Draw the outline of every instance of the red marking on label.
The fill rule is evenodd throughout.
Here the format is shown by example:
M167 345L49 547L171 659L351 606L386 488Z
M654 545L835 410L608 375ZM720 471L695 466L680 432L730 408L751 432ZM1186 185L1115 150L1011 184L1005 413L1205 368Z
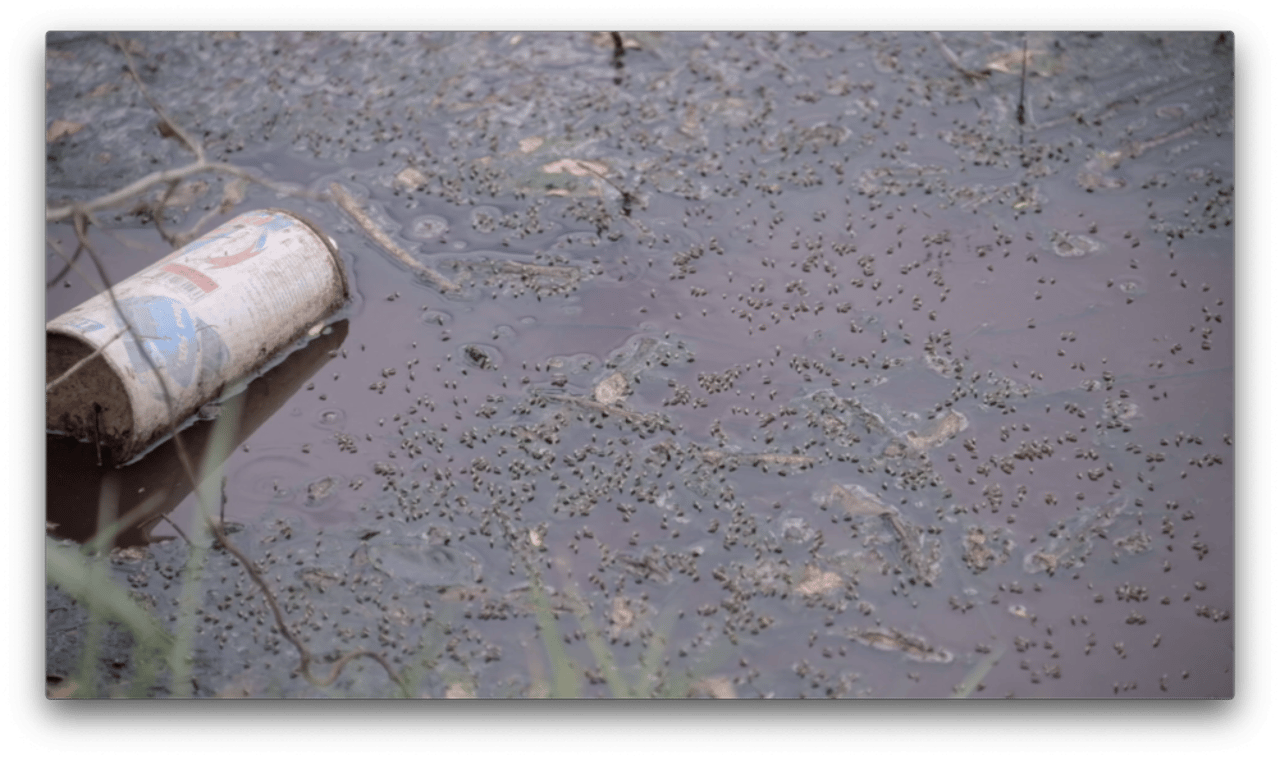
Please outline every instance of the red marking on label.
M240 263L261 253L265 248L265 234L261 239L238 254L215 258L208 259L208 263L214 268L225 268Z
M182 264L176 263L170 263L161 267L162 270L182 277L190 281L206 293L211 292L219 287L217 283L206 275L192 268Z

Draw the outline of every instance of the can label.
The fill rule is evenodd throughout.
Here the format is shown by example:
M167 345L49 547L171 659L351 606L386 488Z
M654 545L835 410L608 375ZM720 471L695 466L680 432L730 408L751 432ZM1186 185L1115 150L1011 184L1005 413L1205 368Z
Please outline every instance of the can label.
M229 352L216 327L195 316L177 299L159 295L128 298L119 301L119 309L133 326L140 341L127 333L121 337L132 369L141 377L153 378L151 365L162 368L171 385L184 390L202 378L217 377L229 359ZM152 396L163 401L163 393L157 382L152 389ZM117 329L125 327L125 323L116 312L114 322Z

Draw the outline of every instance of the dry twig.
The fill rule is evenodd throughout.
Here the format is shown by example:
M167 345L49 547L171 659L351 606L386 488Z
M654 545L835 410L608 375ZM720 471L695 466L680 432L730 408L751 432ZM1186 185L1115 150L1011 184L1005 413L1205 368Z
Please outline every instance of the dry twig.
M57 222L70 220L79 212L90 214L121 204L158 185L167 184L171 186L165 197L169 196L184 179L206 171L228 175L243 181L259 184L278 193L316 199L314 194L268 180L243 167L208 159L203 146L171 118L150 95L138 74L126 45L112 34L112 42L125 56L129 72L146 100L161 119L163 125L181 140L195 155L195 161L185 166L151 173L119 189L86 202L46 208L46 222ZM196 232L194 228L181 237L193 238ZM157 220L163 208L163 199L155 215ZM213 214L207 214L196 226L206 222Z
M329 189L333 199L342 210L366 232L376 243L400 262L441 291L447 293L455 293L461 290L459 286L434 270L418 261L387 235L368 215L353 196L337 183L332 183Z
M968 78L972 80L981 80L989 76L989 72L985 71L976 71L966 68L961 62L959 58L946 44L941 34L937 32L931 32L930 36L944 57L951 66Z
M619 405L605 404L594 399L567 393L546 391L538 388L532 393L534 397L576 406L607 416L613 415L621 418L634 425L642 427L651 427L675 432L670 422L659 415L637 412Z

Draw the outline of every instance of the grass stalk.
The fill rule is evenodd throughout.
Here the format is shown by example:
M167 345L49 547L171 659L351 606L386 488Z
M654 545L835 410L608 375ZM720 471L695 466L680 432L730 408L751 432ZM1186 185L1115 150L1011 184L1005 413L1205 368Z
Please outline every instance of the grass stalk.
M558 625L540 578L536 572L530 574L530 594L538 621L539 633L552 668L552 678L550 696L555 699L575 699L581 697L580 685L577 674L560 639Z
M88 557L80 551L67 547L46 538L46 578L89 609L92 630L94 620L113 619L124 625L134 637L138 679L149 689L148 679L154 679L155 666L172 645L172 637L159 620L133 600L125 589L103 577L105 559ZM75 680L78 686L75 696L95 696L95 673L97 636L96 632L86 642L79 672ZM139 654L153 655L151 663L142 664Z
M192 652L196 622L203 593L203 572L212 539L211 523L221 518L211 513L213 503L221 503L223 463L234 445L243 395L237 395L225 402L212 431L199 472L197 487L197 512L189 529L189 556L184 568L174 646L170 653L170 668L172 675L171 694L176 698L191 698L193 683L191 678Z
M999 645L975 664L963 680L956 687L950 698L957 699L965 699L972 695L1003 654L1005 649L1003 645Z
M569 592L568 596L574 609L575 615L586 637L587 643L613 697L617 699L626 699L636 696L621 674L607 644L597 628L586 604L576 592Z

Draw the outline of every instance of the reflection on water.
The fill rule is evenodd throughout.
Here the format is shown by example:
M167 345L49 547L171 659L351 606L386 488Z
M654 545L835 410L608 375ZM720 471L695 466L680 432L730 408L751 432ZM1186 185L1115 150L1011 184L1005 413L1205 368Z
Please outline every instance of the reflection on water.
M339 352L227 460L227 515L319 652L374 647L425 671L420 694L547 695L553 666L537 626L543 598L586 695L611 694L605 650L622 678L653 693L793 697L1223 697L1233 693L1233 55L1230 35L1204 34L355 34L140 35L155 68L149 87L182 119L197 113L214 157L255 165L301 187L353 186L395 244L463 286L448 297L406 278L400 264L322 199L271 199L321 221L347 255L360 295ZM255 661L287 673L294 665L222 556L213 556L219 627L202 633L211 685ZM151 155L77 136L50 145L49 197L79 197L117 184ZM50 115L120 69L113 50L53 36ZM100 133L154 121L106 95ZM356 665L337 687L360 695L386 693L385 677ZM170 596L158 572L134 585L164 610ZM289 678L235 687L316 696ZM181 563L179 541L152 545L155 563ZM122 213L117 235L129 243L150 232ZM157 138L147 147L177 165L180 148Z

